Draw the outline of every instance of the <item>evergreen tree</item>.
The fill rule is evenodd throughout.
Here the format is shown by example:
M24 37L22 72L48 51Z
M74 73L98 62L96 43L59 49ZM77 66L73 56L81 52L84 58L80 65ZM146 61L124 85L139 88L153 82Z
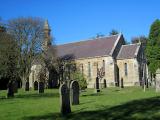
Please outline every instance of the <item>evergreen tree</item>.
M160 66L160 20L158 19L154 21L150 28L149 38L147 42L146 51L146 55L148 63L149 69L151 73L151 75L152 73L153 75Z

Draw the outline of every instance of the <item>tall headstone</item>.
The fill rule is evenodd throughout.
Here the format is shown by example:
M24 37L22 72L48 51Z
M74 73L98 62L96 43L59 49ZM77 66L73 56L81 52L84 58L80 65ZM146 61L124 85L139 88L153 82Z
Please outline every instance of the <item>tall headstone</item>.
M39 93L44 93L44 82L39 82Z
M70 98L72 105L78 105L79 103L79 83L76 81L72 81L70 85Z
M8 86L8 90L7 97L9 98L10 97L14 97L14 86L13 81L9 81Z
M106 78L105 80L104 78L104 88L107 88Z
M60 85L59 91L60 95L60 99L61 113L63 115L67 115L65 114L71 113L70 98L69 93L69 89L67 85L68 84L64 84L64 83Z
M122 77L121 80L121 88L124 88L124 82Z
M14 93L17 93L18 91L18 83L16 79L15 81L14 79L13 84Z
M38 82L36 80L34 83L34 90L38 90Z
M29 81L27 81L25 87L25 91L29 91Z
M160 92L160 69L157 69L156 74L156 80L155 78L156 82L156 92Z
M100 92L99 85L99 79L100 78L96 77L96 87L95 85L96 89L96 93L99 92Z

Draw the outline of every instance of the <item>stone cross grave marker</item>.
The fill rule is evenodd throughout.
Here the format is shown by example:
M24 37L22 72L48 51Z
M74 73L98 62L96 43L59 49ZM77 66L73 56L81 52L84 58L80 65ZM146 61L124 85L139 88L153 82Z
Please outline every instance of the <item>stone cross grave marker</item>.
M38 82L36 80L34 83L34 90L38 90Z
M62 85L61 83L59 90L60 96L60 100L61 114L63 115L67 115L65 114L71 113L70 99L69 92L69 87L68 89L67 84L63 83Z
M74 80L74 81L71 82L70 87L70 98L72 105L78 105L79 103L79 83L78 82Z
M39 82L39 93L44 93L44 82Z

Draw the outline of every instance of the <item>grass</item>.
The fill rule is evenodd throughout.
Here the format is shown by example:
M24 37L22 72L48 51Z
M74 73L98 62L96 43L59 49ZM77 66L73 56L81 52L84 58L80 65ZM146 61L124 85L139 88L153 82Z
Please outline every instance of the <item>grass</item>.
M80 105L72 106L72 113L66 116L62 116L59 111L60 111L59 94L57 89L51 89L45 90L45 94L39 94L35 91L24 92L24 90L20 89L13 99L6 99L5 97L7 91L0 91L0 120L59 120L63 119L76 120L160 120L160 93L156 93L154 89L152 88L147 89L144 93L141 87L127 87L123 89L117 88L112 88L102 89L102 92L98 94L94 94L94 89L87 89L86 92L82 92L80 96Z

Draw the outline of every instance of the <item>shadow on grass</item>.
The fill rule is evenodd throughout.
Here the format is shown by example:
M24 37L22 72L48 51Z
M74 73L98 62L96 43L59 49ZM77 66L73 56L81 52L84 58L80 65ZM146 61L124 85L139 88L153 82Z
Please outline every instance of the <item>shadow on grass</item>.
M49 98L51 97L51 98L55 97L59 97L59 93L39 93L41 94L37 93L32 93L34 94L23 94L15 95L14 99L15 98L42 98L40 97L46 98L44 97Z
M108 108L106 107L108 106L103 106L105 107L95 111L89 111L73 112L67 116L63 116L63 117L58 113L51 113L46 115L38 116L25 117L22 119L27 120L49 120L60 119L79 120L159 120L160 118L160 97L155 97L151 98L145 99L131 101L120 105Z

